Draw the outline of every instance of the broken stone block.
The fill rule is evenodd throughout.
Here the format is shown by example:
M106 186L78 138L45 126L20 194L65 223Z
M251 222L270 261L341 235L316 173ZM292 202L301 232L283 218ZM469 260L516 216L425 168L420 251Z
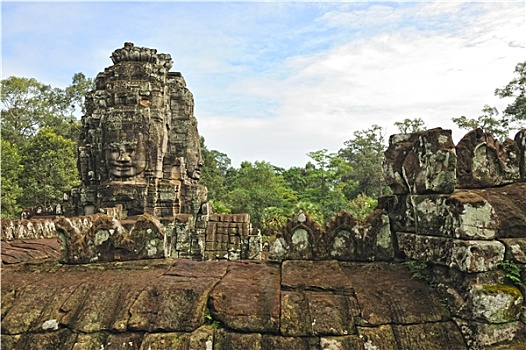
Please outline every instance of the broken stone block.
M378 199L378 204L377 208L386 211L389 217L392 228L393 231L412 232L416 232L416 228L415 215L412 202L411 201L412 196L405 194L403 195L399 195L383 196Z
M495 324L506 323L519 320L519 319L524 298L519 289L510 285L499 284L497 285L473 285L468 292L468 308L470 311L470 318L477 321Z
M496 238L519 238L524 237L524 232L526 232L526 183L520 182L500 187L475 190L470 190L486 200L494 209L499 221L499 225L496 234Z
M456 172L457 160L454 145L451 136L451 131L438 128L411 134L398 134L390 136L389 146L385 153L385 157L383 166L385 179L395 194L403 194L450 193L454 190L456 183Z
M481 129L475 129L466 134L459 142L456 147L457 159L458 157L457 166L458 188L483 188L500 186L514 182L520 179L519 163L520 159L520 151L516 142L509 140L501 143L492 136Z
M468 344L472 344L481 347L487 347L494 346L498 349L497 345L503 345L505 349L522 349L525 341L526 341L526 325L523 323L518 321L506 323L494 324L485 323L485 322L468 321L461 319L455 319L455 322L460 326Z
M452 239L440 237L426 236L408 233L397 232L399 249L407 258L427 262L444 265L467 272L482 272L496 269L499 263L503 261L505 248L501 242L495 241L466 240Z
M519 263L526 264L526 237L524 238L515 238L499 239L505 245L506 249L506 260L515 261Z
M499 225L499 221L494 209L485 199L472 192L466 191L456 191L450 195L411 195L410 198L415 216L417 234L428 235L466 239L475 239L490 240L494 238L497 229Z

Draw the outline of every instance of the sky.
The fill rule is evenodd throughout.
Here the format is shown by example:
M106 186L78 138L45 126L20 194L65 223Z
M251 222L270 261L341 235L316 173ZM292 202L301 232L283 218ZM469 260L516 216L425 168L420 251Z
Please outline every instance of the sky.
M463 115L478 118L484 105L495 106L501 112L510 101L494 96L495 88L503 88L513 77L516 64L525 60L526 7L524 1L472 2L451 1L401 2L348 1L344 2L18 2L2 1L2 79L12 76L33 78L56 87L66 87L78 71L92 78L112 64L110 54L129 40L137 46L157 49L159 53L170 53L175 64L171 70L181 72L194 96L199 131L207 147L227 154L236 168L243 161L266 161L279 167L304 166L309 159L307 153L323 149L336 152L359 131L378 125L384 127L386 139L398 130L393 124L408 118L421 118L428 128L439 127L452 130L456 142L467 132L458 129L450 119Z

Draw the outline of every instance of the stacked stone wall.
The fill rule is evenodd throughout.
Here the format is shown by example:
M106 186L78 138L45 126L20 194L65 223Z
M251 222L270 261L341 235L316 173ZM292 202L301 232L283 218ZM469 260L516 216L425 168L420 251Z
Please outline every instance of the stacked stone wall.
M451 139L451 131L434 129L417 133L391 136L384 164L386 178L394 194L380 199L379 207L387 212L390 219L397 257L426 264L429 279L447 302L452 315L464 334L470 348L474 349L526 341L526 310L524 302L526 274L526 225L525 130L520 131L514 138L501 142L479 129L470 131L455 147Z

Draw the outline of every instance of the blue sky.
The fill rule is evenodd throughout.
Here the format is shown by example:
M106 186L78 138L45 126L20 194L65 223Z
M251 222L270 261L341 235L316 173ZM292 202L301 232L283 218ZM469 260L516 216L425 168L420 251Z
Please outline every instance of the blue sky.
M306 164L306 153L325 148L335 153L356 132L377 124L386 128L386 136L395 132L394 122L409 118L422 118L428 127L451 128L457 140L465 133L454 127L450 119L462 115L477 117L485 103L503 109L509 101L501 100L493 95L495 88L503 86L512 79L514 66L525 59L526 10L524 1L492 2L359 2L2 2L2 79L12 75L30 77L54 86L66 87L75 72L82 72L91 78L111 64L110 53L127 41L173 55L173 70L182 72L195 99L200 132L209 148L225 152L236 166L242 161L264 160L283 167Z

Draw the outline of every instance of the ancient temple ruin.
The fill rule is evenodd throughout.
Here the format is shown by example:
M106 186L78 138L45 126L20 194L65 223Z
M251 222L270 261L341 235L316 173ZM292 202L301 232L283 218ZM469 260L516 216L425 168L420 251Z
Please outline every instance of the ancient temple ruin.
M207 199L207 188L199 183L200 170L203 165L193 97L180 72L169 72L173 64L171 56L127 42L124 47L113 51L111 58L114 64L96 76L95 89L86 95L86 113L82 118L82 128L80 137L78 165L82 185L72 190L69 206L73 218L58 220L57 225L64 246L62 260L71 263L136 259L142 257L183 257L197 259L238 259L259 256L260 235L251 228L248 214L227 215L211 214ZM82 234L67 234L76 231L76 227L83 227ZM131 238L133 230L138 238Z
M169 54L158 53L155 49L137 47L128 42L124 47L113 52L111 58L114 64L97 75L94 90L86 95L86 114L82 119L78 162L82 185L72 193L76 215L93 214L101 208L120 206L127 215L149 214L158 217L174 217L178 214L207 214L206 201L206 188L198 183L202 161L192 93L188 89L180 72L170 72L173 63Z
M394 194L382 197L373 213L362 221L343 211L321 226L305 213L294 214L263 250L260 234L251 228L248 214L212 214L206 199L206 188L198 183L201 161L196 119L193 113L193 99L180 73L170 72L171 56L127 43L111 55L114 64L97 76L95 90L88 94L79 150L79 166L82 182L63 205L72 215L28 220L2 220L2 349L134 349L295 350L524 349L526 335L526 129L502 143L480 129L471 131L455 146L449 130L437 129L391 136L384 162L385 177Z

